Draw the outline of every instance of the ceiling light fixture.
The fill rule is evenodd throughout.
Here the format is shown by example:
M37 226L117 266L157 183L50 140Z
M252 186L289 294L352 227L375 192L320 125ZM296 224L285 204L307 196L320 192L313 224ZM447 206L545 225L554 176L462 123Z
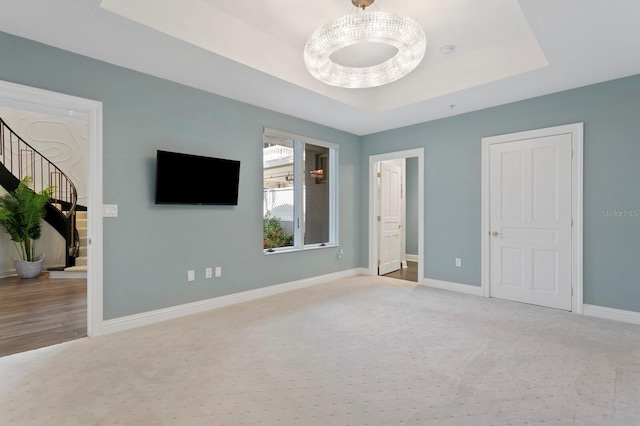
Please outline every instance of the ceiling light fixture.
M352 0L353 5L362 10L342 17L328 23L314 32L306 44L304 51L305 65L313 77L329 85L347 88L371 88L391 83L403 77L416 68L425 55L426 45L426 37L421 27L412 19L391 13L379 11L364 11L376 0ZM394 56L381 63L372 66L354 67L341 65L330 58L334 53L349 46L365 42L386 44L396 48L397 52Z

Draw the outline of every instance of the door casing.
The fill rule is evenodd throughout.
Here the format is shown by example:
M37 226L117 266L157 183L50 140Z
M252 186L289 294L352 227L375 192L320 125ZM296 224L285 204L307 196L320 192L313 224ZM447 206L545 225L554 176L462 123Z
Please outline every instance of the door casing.
M562 134L570 134L572 147L571 206L573 225L571 239L572 252L571 259L571 284L573 289L572 302L572 311L579 314L583 313L583 126L583 122L565 125L482 138L482 177L481 250L481 266L482 270L481 283L483 294L487 297L491 297L490 280L491 267L490 246L490 172L489 153L491 145L529 139L539 138Z
M88 248L87 307L87 335L91 337L103 334L103 230L102 213L103 179L102 156L103 121L101 102L3 81L0 81L0 100L9 107L15 107L19 104L24 109L32 111L45 113L62 110L73 113L86 119L88 152L87 164L88 196Z
M378 240L377 211L379 211L378 198L376 195L377 187L377 162L400 159L417 157L418 161L418 265L418 284L423 285L424 275L424 164L424 148L393 152L382 154L372 155L369 158L369 231L368 235L369 241L369 275L377 276Z

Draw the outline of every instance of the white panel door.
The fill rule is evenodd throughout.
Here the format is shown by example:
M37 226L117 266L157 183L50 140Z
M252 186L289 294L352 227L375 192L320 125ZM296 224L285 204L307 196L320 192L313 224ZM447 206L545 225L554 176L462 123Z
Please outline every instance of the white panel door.
M402 253L400 228L401 228L402 203L401 188L402 168L392 163L382 162L380 176L380 205L379 252L379 275L383 275L397 270L401 268L401 257Z
M571 261L572 257L571 236L571 198L571 157L572 143L570 134L561 134L553 136L494 144L490 148L490 216L491 296L571 311Z

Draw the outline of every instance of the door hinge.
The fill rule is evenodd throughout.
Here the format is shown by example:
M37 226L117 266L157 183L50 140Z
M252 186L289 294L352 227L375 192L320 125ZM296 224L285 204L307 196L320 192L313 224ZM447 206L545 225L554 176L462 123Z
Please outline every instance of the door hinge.
M378 179L379 178L381 178L381 174L379 171L377 174Z
M377 216L377 221L381 221L381 216Z
M382 265L381 264L381 260L379 258L378 260L378 266Z
M574 225L574 221L572 217L571 219L571 227L575 226Z
M575 295L574 294L574 290L572 286L571 288L571 296Z

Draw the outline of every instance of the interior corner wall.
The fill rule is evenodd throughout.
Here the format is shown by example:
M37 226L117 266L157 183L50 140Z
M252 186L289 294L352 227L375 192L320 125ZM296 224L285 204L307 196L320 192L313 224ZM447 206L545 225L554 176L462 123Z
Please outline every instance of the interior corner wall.
M423 147L425 151L425 246L424 261L426 278L477 286L481 284L481 139L485 137L579 122L584 123L584 303L625 310L640 312L639 262L640 246L640 152L640 75L638 75L443 119L374 134L363 137L362 154L364 158L377 154ZM363 212L360 228L363 249L368 247L367 212ZM360 205L368 205L368 191L361 191ZM453 260L457 257L462 258L462 268L456 268ZM361 170L360 182L367 182L367 170ZM368 263L364 249L360 254L362 263Z
M358 199L360 180L360 137L109 64L0 32L0 56L12 60L2 61L0 80L6 81L103 102L104 135L103 144L103 181L104 203L119 205L119 217L104 219L103 298L105 320L212 298L234 293L360 267L358 223L359 214ZM344 255L338 260L336 247L264 256L262 246L262 136L264 126L335 143L340 146L339 183L339 238ZM155 156L158 149L239 160L241 164L238 207L154 205ZM204 268L222 266L222 278L204 280ZM191 269L196 271L196 282L186 283L186 272Z

